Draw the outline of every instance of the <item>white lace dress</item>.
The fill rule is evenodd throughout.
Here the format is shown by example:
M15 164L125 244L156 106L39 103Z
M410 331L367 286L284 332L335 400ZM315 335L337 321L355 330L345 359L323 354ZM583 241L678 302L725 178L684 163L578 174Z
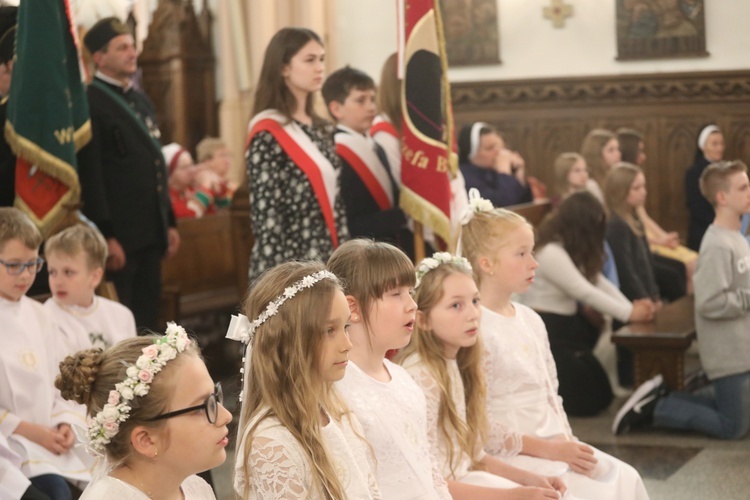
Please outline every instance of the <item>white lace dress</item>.
M85 490L79 500L102 500L106 499L129 500L148 500L150 497L139 489L127 483L115 478L109 476L105 476L100 479L90 484ZM185 500L215 500L216 498L212 489L203 479L195 475L191 475L181 484L181 489Z
M421 361L419 355L413 355L404 360L403 366L422 390L424 394L427 406L427 421L428 429L427 434L433 456L437 461L445 478L465 483L481 486L499 488L512 488L520 486L512 481L483 471L471 470L472 464L472 458L465 453L461 452L454 453L452 472L450 461L449 446L438 427L438 420L440 397L440 388L428 369ZM463 383L455 360L446 360L451 383L451 397L460 417L465 420L466 416L466 410ZM476 460L480 460L487 454L479 445L476 452ZM453 450L459 451L458 439L453 435L451 446Z
M275 418L266 418L258 425L253 434L248 466L250 477L244 477L244 458L249 430L258 417L248 424L236 456L234 489L243 500L258 499L322 499L321 493L313 482L313 469L300 444L286 428ZM364 433L355 416L351 415L338 422L329 417L329 423L321 429L323 442L340 482L349 500L372 500L381 498L375 477L370 470L368 445L361 437Z
M487 407L491 433L489 450L505 438L495 433L499 423L520 433L541 438L574 438L560 398L557 394L558 383L556 367L551 353L544 323L537 313L525 306L514 302L515 316L506 317L483 307L481 325L485 351L484 364L487 380ZM578 498L596 500L608 500L648 499L648 495L637 471L629 465L598 450L594 451L599 463L592 478L568 471L564 476L569 491ZM508 459L510 463L522 468L528 468L522 460Z
M397 500L418 499L451 499L450 493L441 472L431 457L427 433L426 406L422 391L404 369L388 360L383 360L392 379L388 382L380 382L367 375L354 363L350 361L344 378L336 384L336 388L349 407L353 411L364 428L365 436L375 452L377 464L372 464L372 469L377 471L377 482L384 498Z

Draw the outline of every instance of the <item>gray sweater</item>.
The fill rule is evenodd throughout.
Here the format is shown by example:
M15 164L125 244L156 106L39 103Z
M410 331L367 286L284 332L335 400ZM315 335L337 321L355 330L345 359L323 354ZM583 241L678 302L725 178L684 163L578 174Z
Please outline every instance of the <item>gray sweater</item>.
M709 378L713 379L750 371L750 246L740 232L726 229L711 224L705 234L701 244L694 278L696 327L702 364Z

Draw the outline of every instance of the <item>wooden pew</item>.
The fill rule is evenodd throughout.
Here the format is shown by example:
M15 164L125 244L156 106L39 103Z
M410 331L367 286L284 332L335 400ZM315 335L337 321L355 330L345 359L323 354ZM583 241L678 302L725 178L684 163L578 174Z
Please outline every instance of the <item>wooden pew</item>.
M552 206L549 199L542 199L530 202L504 207L509 210L513 211L526 218L531 225L537 229L544 219L552 210Z
M248 259L252 242L246 190L235 194L231 208L197 219L179 219L177 226L181 239L180 249L174 257L164 262L162 269L163 290L161 304L161 317L166 320L178 320L185 317L224 310L237 310L247 287Z
M612 339L614 343L628 348L634 353L634 388L651 378L661 372L667 385L674 390L683 389L685 380L685 369L684 360L685 352L696 337L694 318L694 297L686 296L663 307L658 313L654 321L650 323L638 323L628 324L614 332Z

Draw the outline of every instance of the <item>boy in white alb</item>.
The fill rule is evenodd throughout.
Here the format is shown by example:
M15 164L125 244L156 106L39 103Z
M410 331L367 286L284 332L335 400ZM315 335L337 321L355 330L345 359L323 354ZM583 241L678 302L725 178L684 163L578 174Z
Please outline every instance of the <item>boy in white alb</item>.
M92 458L81 448L74 448L73 425L85 427L84 413L80 407L66 403L54 385L55 376L59 373L58 364L64 355L64 348L54 322L41 304L25 296L44 262L37 254L42 237L37 228L26 215L14 208L0 208L0 316L3 325L0 334L0 431L13 453L21 457L21 470L31 483L52 498L72 498L66 481L85 483L89 481Z
M66 229L48 239L45 245L45 254L48 262L49 282L52 297L45 302L44 306L59 326L62 332L67 354L94 347L106 348L122 340L136 335L135 321L132 312L126 307L114 301L95 295L95 290L103 278L107 252L106 242L97 230L85 224L79 224Z

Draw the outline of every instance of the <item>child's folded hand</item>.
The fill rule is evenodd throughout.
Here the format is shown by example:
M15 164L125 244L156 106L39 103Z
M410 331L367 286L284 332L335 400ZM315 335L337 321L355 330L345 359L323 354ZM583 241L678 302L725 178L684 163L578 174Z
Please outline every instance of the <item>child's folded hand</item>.
M64 423L58 425L58 431L63 438L64 438L63 445L65 447L66 451L71 449L75 443L75 435L70 425Z
M14 432L45 448L56 455L60 455L66 453L68 449L65 446L65 438L61 432L55 429L28 422L21 422Z

